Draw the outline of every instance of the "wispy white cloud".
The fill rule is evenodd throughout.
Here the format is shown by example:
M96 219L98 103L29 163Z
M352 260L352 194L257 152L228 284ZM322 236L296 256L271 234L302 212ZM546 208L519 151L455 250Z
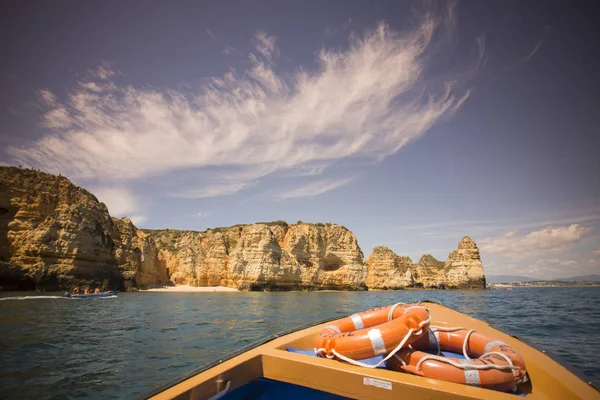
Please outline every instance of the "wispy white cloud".
M559 264L562 266L575 266L579 264L577 261L573 260L566 260L568 261L563 261Z
M326 27L325 30L325 36L327 37L331 37L338 33L339 32L344 32L348 30L353 23L353 22L352 18L348 18L339 28L335 27Z
M96 70L91 73L96 77L101 80L107 80L116 74L116 73L113 69L110 63L106 62L103 62L101 66L97 67ZM94 82L85 82L81 84L85 87L87 83L88 84Z
M519 229L552 225L571 224L577 224L590 222L595 221L600 221L600 212L596 211L591 211L593 212L584 213L577 215L566 216L546 219L542 220L526 222L512 225L513 229Z
M242 181L224 180L224 181L208 183L198 188L179 191L170 195L173 197L186 198L190 199L199 198L206 198L233 194L245 189L255 186L259 183L259 181L249 182Z
M600 221L600 212L593 210L587 210L589 211L577 214L549 217L540 216L536 219L532 219L528 221L521 218L517 219L487 220L464 220L444 221L412 225L399 226L398 230L404 230L427 231L418 234L425 236L440 238L444 238L455 235L457 231L460 232L488 232L487 235L502 231L516 231L529 228L541 228L546 226L569 225L573 224L590 223L596 221Z
M336 180L321 180L284 192L277 196L277 199L282 200L298 198L311 197L317 196L346 185L352 181L355 178L353 177Z
M107 207L112 217L122 217L127 216L131 218L133 214L139 214L138 218L143 217L139 213L140 209L140 205L137 198L129 189L120 187L110 187L102 186L89 189L98 199L99 201L104 203Z
M205 212L197 212L197 213L193 215L198 218L206 218L212 215L212 212L208 211L203 211Z
M418 236L424 236L428 238L429 239L446 239L455 238L459 236L458 234L454 232L450 233L444 234L440 232L423 232L418 234L420 235ZM469 230L463 229L460 230L464 232L468 231L470 236L471 234L472 236L473 229Z
M207 29L206 32L210 37L214 37L214 36L213 32L209 29Z
M240 53L234 46L228 45L227 45L222 52L222 54L227 55L236 54L240 54Z
M278 172L276 176L280 178L282 177L286 178L295 177L301 177L318 176L324 173L327 168L327 165L318 165L310 165L302 166L302 165L290 170L287 170L282 172Z
M280 53L274 37L259 31L254 38L255 52L250 54L250 68L207 80L201 90L161 90L151 87L122 86L111 80L114 72L106 62L92 73L92 78L73 87L66 102L59 102L55 94L45 89L40 94L47 108L43 121L50 133L33 143L7 149L16 160L42 166L49 172L62 173L74 179L103 180L127 180L159 175L174 170L220 168L277 172L293 171L300 166L319 173L340 160L383 160L422 135L438 121L455 113L468 96L468 91L458 89L459 83L446 72L443 79L423 79L430 65L435 65L434 50L450 38L452 24L449 18L436 18L429 13L412 31L397 33L381 22L374 31L352 38L349 48L343 51L322 49L317 55L318 68L311 70L300 68L290 74L278 74L276 62ZM197 174L197 189L181 193L180 197L206 197L233 193L256 184L264 172L225 182L204 182L202 173Z
M527 276L542 279L553 279L561 277L565 277L582 274L590 273L590 267L582 264L574 260L564 260L557 258L542 258L531 262L520 262L514 260L510 262L494 262L484 264L486 274L493 275L516 275Z
M600 273L600 265L596 259L588 259L583 257L578 251L567 251L559 252L546 251L538 253L536 258L529 258L526 253L522 258L514 257L504 260L500 259L497 255L489 255L483 254L484 266L486 275L521 275L533 277L541 279L549 279L566 278L578 275L595 274ZM587 234L586 241L591 236Z
M280 55L280 51L276 45L276 41L275 37L267 35L265 32L258 31L254 39L256 49L261 56L268 60L272 60Z
M136 227L139 227L145 223L148 219L149 218L145 215L139 214L133 214L130 216L129 217L133 223Z
M571 248L572 245L582 240L584 236L594 229L590 227L586 227L576 224L568 226L546 228L523 235L513 231L507 233L493 238L483 239L481 249L482 253L494 254L498 253L508 258L521 259L549 253L561 253Z
M528 62L539 50L542 46L545 40L548 36L550 32L551 27L550 26L546 26L544 30L541 33L541 35L539 39L530 52L523 60L523 62Z
M130 218L134 225L139 227L148 220L148 216L144 214L139 200L129 189L121 187L113 187L102 186L98 187L95 187L90 190L98 199L106 205L111 216L119 218L126 217Z
M542 45L544 41L545 38L541 38L536 44L531 52L525 57L524 61L529 61L538 51Z
M533 261L533 265L539 266L542 265L554 264L558 264L562 262L560 258L545 259L541 258L543 259L539 259L534 262Z
M43 89L38 92L42 101L46 104L50 106L55 106L57 101L56 97L52 92L47 89Z
M65 107L57 107L46 113L43 118L44 123L46 127L54 129L59 129L70 126L70 117L69 113Z
M440 228L449 228L461 226L461 227L466 226L478 227L480 228L484 226L488 227L489 225L498 226L498 221L489 220L485 221L447 221L430 223L415 225L400 226L399 229L404 230L426 230ZM432 234L434 232L428 232L428 234ZM436 231L435 233L440 233Z

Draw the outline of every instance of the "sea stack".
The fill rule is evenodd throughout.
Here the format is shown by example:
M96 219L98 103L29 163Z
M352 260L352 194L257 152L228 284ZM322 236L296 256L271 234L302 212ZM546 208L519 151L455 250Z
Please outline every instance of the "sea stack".
M132 290L167 284L201 286L224 286L241 290L377 290L410 288L455 289L473 289L486 288L478 247L466 236L445 263L426 253L415 265L409 257L397 255L387 247L376 247L367 261L353 232L341 225L330 223L304 223L288 224L284 221L262 222L196 231L138 229L129 218L112 218L107 207L88 191L73 184L67 178L29 169L0 166L0 290L70 290L75 286L99 287L103 290Z
M446 262L445 267L446 286L449 288L460 289L484 289L486 286L486 281L478 247L470 237L466 236L460 242L457 249L450 254Z
M400 289L408 288L443 289L485 289L485 277L479 251L474 241L467 236L462 239L457 249L450 254L446 262L441 261L428 254L423 255L415 265L409 257L399 256L387 247L377 246L367 261L368 268L367 285L370 290Z
M414 286L413 271L413 261L408 257L399 256L390 249L383 246L377 246L373 251L367 261L368 269L368 274L366 282L367 287L371 289L402 289Z

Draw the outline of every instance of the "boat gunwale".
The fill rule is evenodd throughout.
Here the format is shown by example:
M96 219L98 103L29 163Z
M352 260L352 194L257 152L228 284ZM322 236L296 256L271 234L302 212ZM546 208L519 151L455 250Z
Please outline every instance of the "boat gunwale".
M518 340L528 346L552 359L554 362L563 367L582 381L600 392L600 383L597 379L587 376L583 371L552 351L546 349L542 346L533 344L529 339L525 339L514 334L510 330L501 329L485 320L477 318L476 319L485 323L491 328L510 336L513 338ZM428 300L424 300L419 303L433 303L466 315L466 314L452 307L446 305L440 302Z
M600 392L600 383L597 379L589 377L582 371L580 369L552 351L546 349L542 346L535 344L535 345L529 340L513 334L513 333L507 330L502 330L493 325L488 323L489 326L494 329L504 333L521 342L541 353L549 357L552 361L565 368L569 372L576 376L579 379Z
M231 353L226 354L223 358L205 364L185 374L166 383L140 398L141 399L147 399L157 395L197 375L258 347L277 339L290 334L322 324L344 318L342 315L321 320L317 322L304 325L270 335L262 339L247 345L242 348ZM473 317L443 303L438 301L428 300L420 300L413 303L429 303L436 304L461 314L470 316L486 324L491 328L495 330L503 333L521 342L535 350L545 355L557 364L561 366L580 380L600 393L600 385L597 380L586 375L578 368L566 361L555 353L547 350L540 346L532 344L528 339L524 339L507 330L500 329L485 320Z
M287 335L322 324L343 318L339 316L334 316L336 317L327 318L314 323L298 326L285 331L279 332L268 336L255 342L249 344L233 352L227 354L222 358L202 365L191 371L168 382L138 399L147 399L157 395L193 377L214 367L232 359L260 346Z

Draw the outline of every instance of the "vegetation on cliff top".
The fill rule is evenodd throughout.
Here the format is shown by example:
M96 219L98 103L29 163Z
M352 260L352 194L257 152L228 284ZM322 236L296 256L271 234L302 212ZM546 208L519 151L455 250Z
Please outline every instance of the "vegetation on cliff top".
M109 275L119 287L133 288L171 279L175 268L181 269L181 274L196 274L195 284L207 285L218 284L235 285L250 272L270 285L291 284L304 288L366 288L365 279L370 272L363 254L352 232L342 225L331 223L309 223L301 221L291 225L281 220L212 228L203 231L168 229L137 229L128 218L117 219L109 216L108 209L93 194L72 184L67 178L29 169L0 166L0 260L7 264L0 272L0 278L16 281L22 278L14 278L15 266L19 268L18 273L41 287L49 282L58 287L69 286L79 279L95 283L100 276ZM453 279L458 288L468 278L468 284L485 285L479 252L474 242L466 236L445 263L425 254L414 266L408 257L397 256L389 248L377 247L373 253L381 253L373 288L387 285L392 275L412 270L415 279L402 275L403 279L418 284L421 277L431 280L426 285L441 285L441 280ZM234 252L241 240L245 244ZM468 277L480 274L482 279Z

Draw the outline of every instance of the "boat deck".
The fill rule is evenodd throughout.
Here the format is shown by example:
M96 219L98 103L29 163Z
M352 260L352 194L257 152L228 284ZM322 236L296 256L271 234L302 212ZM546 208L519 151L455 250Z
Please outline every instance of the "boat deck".
M392 400L400 398L419 399L517 399L518 395L411 375L406 373L380 369L370 369L351 365L339 361L290 352L287 347L309 350L314 348L315 335L328 323L324 323L276 338L193 375L150 397L155 400L164 399L208 399L220 393L230 392L260 378L298 385L349 398ZM600 399L600 393L593 387L543 353L516 338L503 333L480 321L443 306L433 303L424 303L432 318L432 325L445 326L464 326L509 344L524 358L529 376L529 381L518 386L522 396L533 399Z

